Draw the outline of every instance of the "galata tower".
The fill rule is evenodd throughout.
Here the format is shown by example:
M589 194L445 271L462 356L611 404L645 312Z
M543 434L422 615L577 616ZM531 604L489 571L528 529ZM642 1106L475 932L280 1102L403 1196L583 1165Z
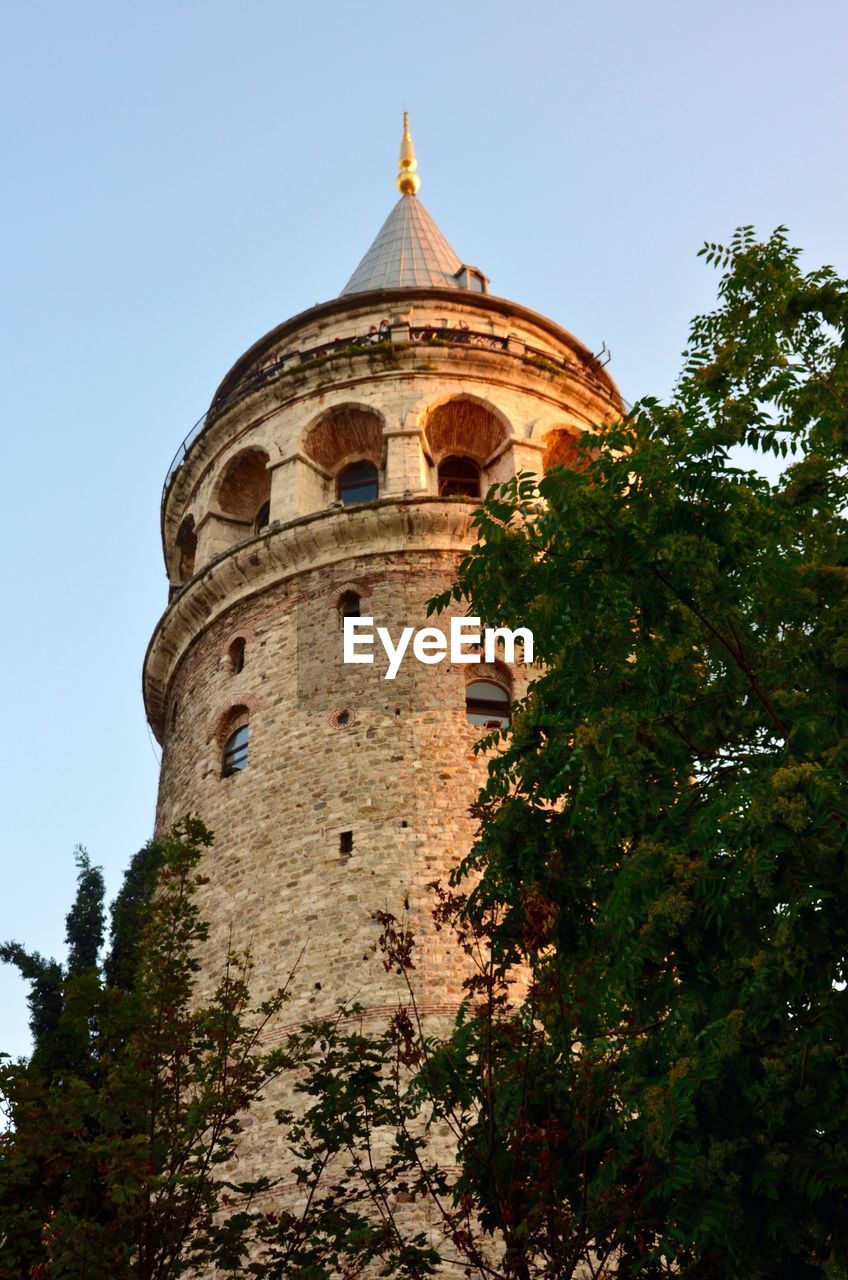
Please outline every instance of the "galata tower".
M215 831L200 907L212 926L208 952L217 972L229 943L253 948L257 999L284 981L299 954L290 1021L330 1012L341 999L355 999L376 1022L398 998L377 951L374 909L407 910L417 937L415 978L422 1013L441 1019L459 1003L461 976L449 942L430 927L430 882L445 877L474 838L468 809L486 769L472 747L487 724L506 724L523 674L502 663L420 662L409 652L392 681L379 644L372 665L343 663L343 618L369 617L392 634L428 625L426 602L451 584L458 560L472 543L471 515L486 489L516 474L570 462L579 432L619 416L618 390L588 349L554 322L490 293L488 276L456 254L420 201L416 158L405 117L397 184L401 196L339 296L285 321L256 342L224 377L205 416L184 441L166 476L160 520L170 597L145 654L144 691L148 719L163 749L157 817L159 834L190 811ZM245 1133L245 1173L274 1175L285 1163L284 1140L270 1114Z

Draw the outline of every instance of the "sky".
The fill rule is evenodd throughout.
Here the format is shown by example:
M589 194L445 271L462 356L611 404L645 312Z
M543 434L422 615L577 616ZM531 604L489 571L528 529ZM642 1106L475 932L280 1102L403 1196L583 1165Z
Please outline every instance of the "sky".
M0 936L61 958L79 843L104 870L111 899L130 857L152 832L159 754L144 719L139 678L146 643L167 599L158 529L161 488L170 459L231 365L254 340L290 315L337 295L391 209L402 110L409 110L422 180L421 199L459 255L491 276L491 291L551 316L595 351L608 344L612 372L626 398L668 394L678 372L689 320L713 302L716 276L695 254L703 241L728 239L737 225L753 223L763 235L785 223L810 268L826 261L848 275L846 151L848 8L843 0L610 0L596 6L566 0L289 3L285 0L149 0L143 5L83 0L0 4L0 117L5 123L0 208L0 335L5 521L0 669L6 711ZM12 971L0 969L0 1052L28 1051L25 987Z

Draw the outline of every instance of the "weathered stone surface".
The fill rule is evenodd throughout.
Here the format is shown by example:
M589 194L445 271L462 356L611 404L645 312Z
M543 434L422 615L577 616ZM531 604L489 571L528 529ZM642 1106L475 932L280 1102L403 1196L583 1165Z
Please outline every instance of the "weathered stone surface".
M446 877L475 836L468 807L485 775L485 762L472 751L481 729L466 723L464 684L483 672L476 666L421 665L408 654L395 681L384 680L385 660L377 648L373 665L344 666L339 601L351 590L361 597L361 611L392 632L427 625L426 601L452 584L458 557L472 544L472 499L438 497L437 465L444 454L460 454L479 464L483 489L522 470L541 470L543 455L568 462L571 434L618 415L617 391L576 340L546 320L496 299L430 290L401 297L353 296L296 318L258 343L221 385L226 407L214 413L172 479L163 504L163 538L173 597L157 627L144 664L148 716L164 748L156 829L162 832L187 811L199 815L216 832L200 904L212 927L202 959L205 984L213 984L229 945L252 949L257 999L269 994L298 965L286 1025L329 1011L341 1000L356 1000L374 1023L384 1019L404 995L382 967L372 913L383 908L410 916L416 935L414 983L422 1012L434 1021L449 1018L461 998L462 966L449 939L432 928L430 883ZM283 1099L272 1091L244 1131L244 1173L286 1177L285 1195L294 1196L284 1138L272 1115ZM335 477L347 463L366 457L381 468L378 500L339 510ZM390 323L393 343L349 351L334 349L304 365L297 352L378 329ZM234 724L249 722L248 767L222 777L223 747ZM526 673L496 667L484 673L521 694ZM270 494L270 528L254 533L257 504ZM234 672L231 649L238 637L245 641L243 668Z

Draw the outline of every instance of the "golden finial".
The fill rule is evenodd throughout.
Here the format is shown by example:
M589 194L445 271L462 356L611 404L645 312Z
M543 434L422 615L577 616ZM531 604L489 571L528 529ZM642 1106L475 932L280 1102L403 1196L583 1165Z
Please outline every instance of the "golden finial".
M417 164L412 140L409 129L409 112L404 112L404 127L399 160L399 173L396 181L399 191L405 195L415 195L420 187L420 178L417 173Z

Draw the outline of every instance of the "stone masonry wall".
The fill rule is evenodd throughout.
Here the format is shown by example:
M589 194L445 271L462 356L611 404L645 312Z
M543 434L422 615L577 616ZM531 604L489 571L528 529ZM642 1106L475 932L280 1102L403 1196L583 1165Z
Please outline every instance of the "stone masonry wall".
M252 949L256 1001L283 984L296 965L291 998L269 1043L292 1027L355 1000L369 1025L383 1023L407 993L381 964L375 910L406 914L416 935L414 987L428 1029L447 1028L461 1000L464 963L450 937L432 927L430 882L446 878L474 841L475 824L467 811L486 775L486 762L472 750L483 729L465 722L465 684L494 673L522 693L529 671L485 672L482 665L420 664L409 651L394 682L383 679L387 662L377 642L374 665L344 666L338 601L346 590L360 594L363 612L398 637L403 626L448 628L448 616L427 620L426 601L453 584L458 558L474 541L472 499L438 498L438 461L453 450L478 462L483 490L521 471L540 472L560 437L617 418L621 405L615 387L581 343L549 321L499 299L423 289L406 295L344 298L295 318L259 341L226 378L206 426L175 463L163 495L162 530L172 593L145 660L145 695L149 721L164 747L156 832L161 833L189 811L215 831L199 905L212 926L201 959L201 983L213 988L230 946ZM239 1174L283 1179L279 1194L293 1208L298 1201L285 1134L274 1119L274 1109L293 1100L284 1080L247 1119ZM348 460L368 456L380 467L379 500L339 509L335 477ZM223 778L221 751L234 716L250 716L247 768ZM365 334L387 314L392 342L338 349L333 340ZM462 342L417 341L422 325L461 334ZM243 670L234 672L229 649L238 637L246 641ZM256 533L252 522L270 492L270 526ZM432 1205L408 1206L417 1225L431 1224ZM436 1135L434 1149L451 1160L448 1135ZM266 364L275 376L250 380ZM186 529L198 543L188 556Z
M403 994L381 964L372 912L384 908L409 916L417 936L415 985L423 1013L441 1024L452 1015L461 999L462 965L449 937L432 929L430 883L446 875L472 843L475 826L467 811L485 775L485 762L472 751L481 729L465 722L465 681L483 667L419 664L409 651L394 682L384 679L386 661L378 644L373 665L344 666L337 600L348 589L362 595L362 611L397 637L403 626L427 626L426 601L452 583L457 559L439 551L350 558L326 570L309 572L242 602L197 638L178 670L170 692L157 824L160 834L187 811L199 815L216 834L199 905L213 926L203 959L204 979L213 985L229 944L253 949L255 997L263 998L297 966L292 999L283 1016L286 1025L332 1011L340 1000L357 1000L369 1021L384 1021ZM244 1149L245 1172L273 1175L286 1172L285 1140L271 1114L281 1099L273 1096L249 1130ZM221 777L221 726L236 705L251 712L248 767L229 777ZM246 640L244 670L234 675L226 651L238 635ZM341 832L352 832L352 852L340 851ZM447 633L447 617L433 621Z

